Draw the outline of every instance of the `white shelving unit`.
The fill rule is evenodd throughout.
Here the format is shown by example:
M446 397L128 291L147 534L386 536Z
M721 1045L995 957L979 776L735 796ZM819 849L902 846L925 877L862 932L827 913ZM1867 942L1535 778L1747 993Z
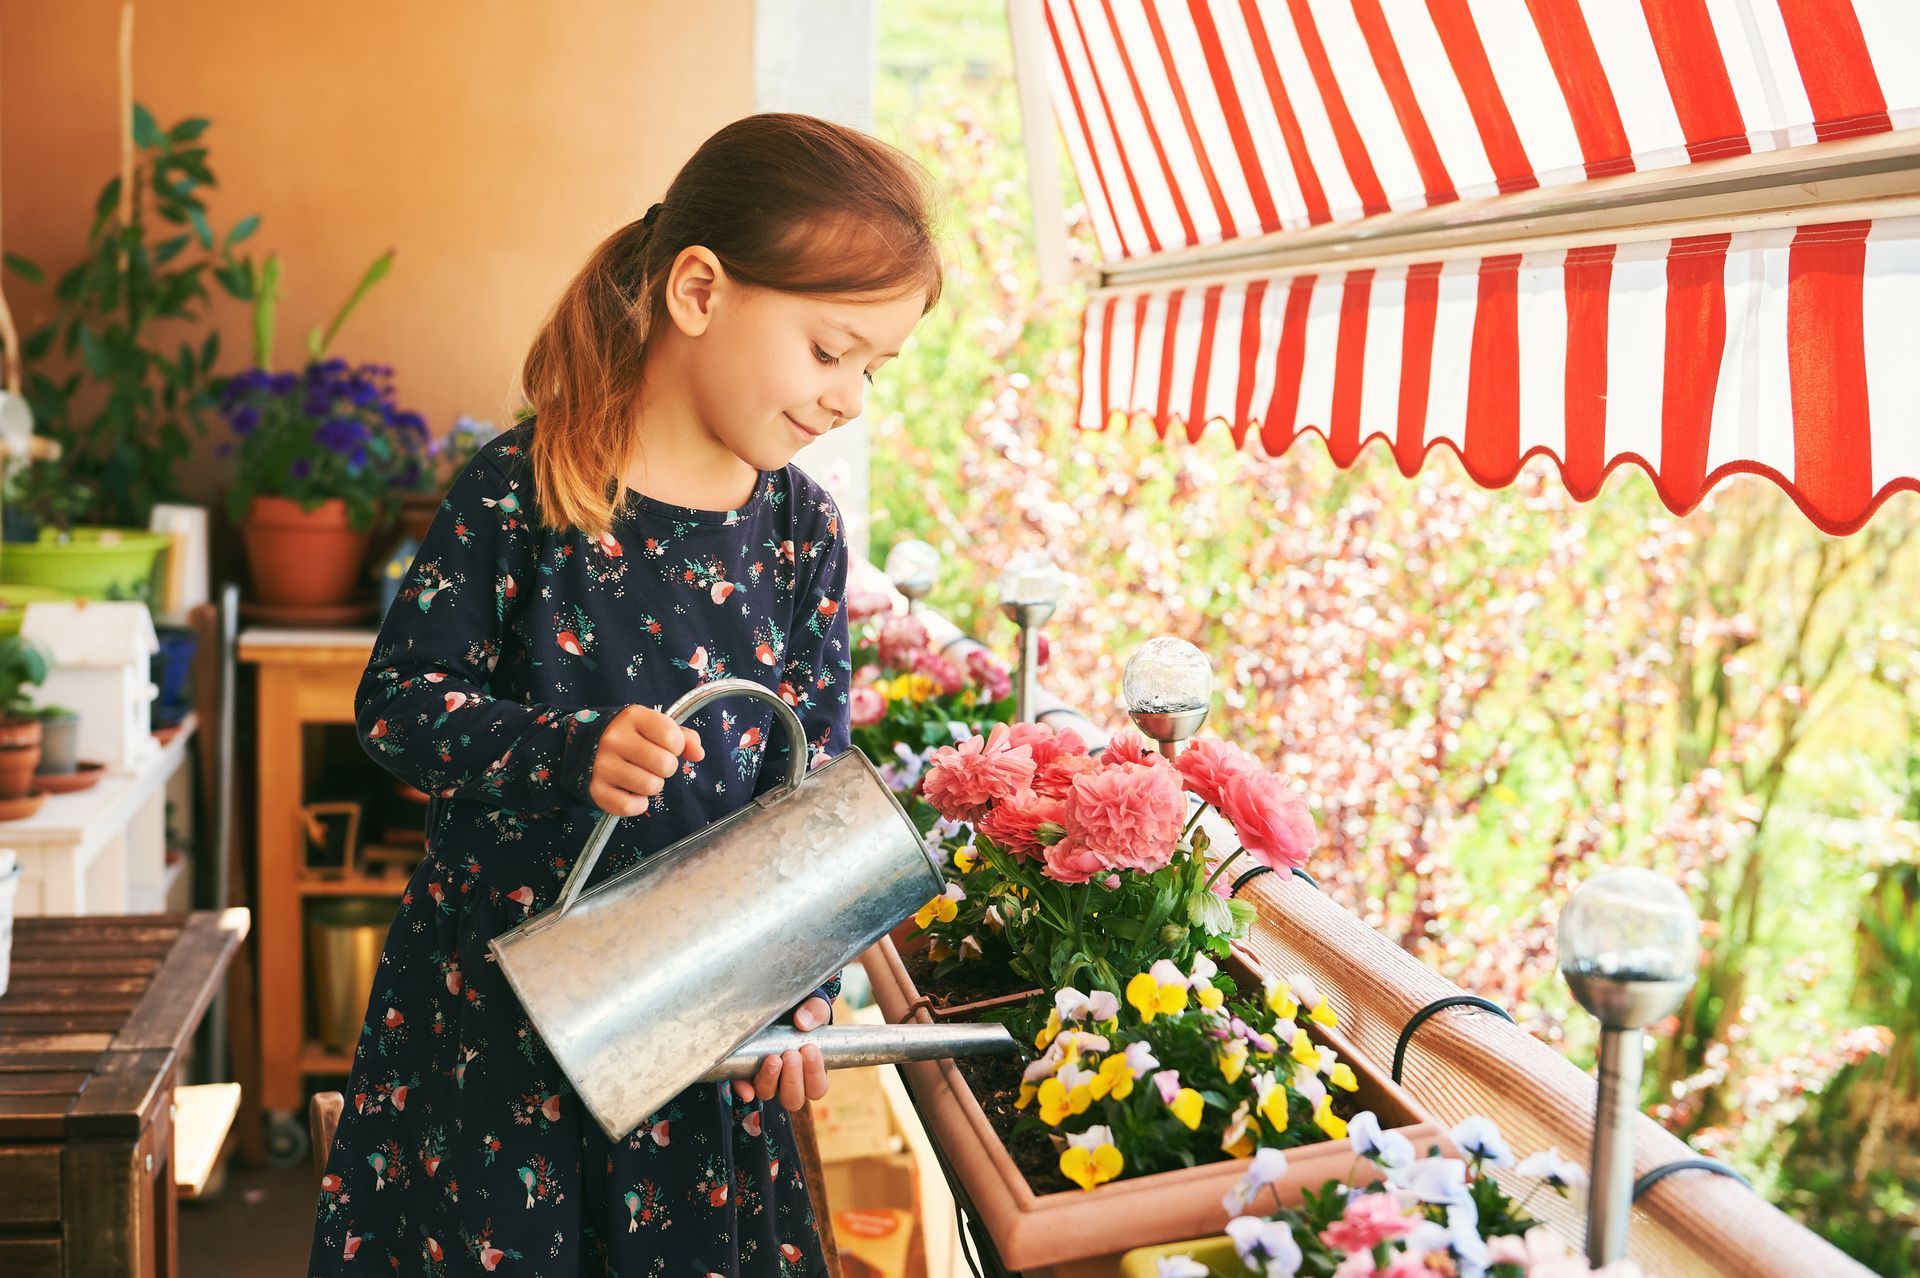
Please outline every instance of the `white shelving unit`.
M109 770L92 788L76 793L50 796L34 817L0 824L0 846L16 850L23 873L14 907L19 915L132 914L187 910L190 905L185 859L170 868L166 863L168 792L175 792L186 813L188 773L183 766L199 723L191 712L168 743L147 753L128 770Z

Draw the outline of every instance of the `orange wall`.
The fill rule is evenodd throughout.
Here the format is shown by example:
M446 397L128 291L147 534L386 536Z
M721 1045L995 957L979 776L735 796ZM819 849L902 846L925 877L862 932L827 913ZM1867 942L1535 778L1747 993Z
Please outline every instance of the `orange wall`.
M277 363L296 364L310 326L326 323L372 258L392 246L396 264L337 337L332 354L395 365L400 402L425 413L437 433L461 413L498 418L535 325L594 244L658 198L680 163L715 128L752 110L752 0L328 0L139 0L134 39L134 93L166 128L191 115L214 121L204 138L220 188L207 197L216 234L250 212L262 215L253 253L277 252L284 262ZM7 251L30 256L54 277L80 255L94 197L118 166L117 0L0 0L0 233ZM249 312L229 301L218 309L224 372L249 361ZM5 290L23 333L48 318L49 293L8 277ZM209 441L186 484L203 501L221 482Z

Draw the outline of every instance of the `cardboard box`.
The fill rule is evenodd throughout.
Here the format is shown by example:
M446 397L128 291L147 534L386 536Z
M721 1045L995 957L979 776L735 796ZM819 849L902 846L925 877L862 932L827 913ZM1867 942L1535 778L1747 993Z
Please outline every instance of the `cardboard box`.
M834 1234L845 1278L907 1278L915 1253L915 1217L906 1211L851 1209L832 1212Z
M907 1147L894 1122L881 1077L883 1066L833 1071L827 1097L811 1103L821 1159L826 1164L902 1152Z

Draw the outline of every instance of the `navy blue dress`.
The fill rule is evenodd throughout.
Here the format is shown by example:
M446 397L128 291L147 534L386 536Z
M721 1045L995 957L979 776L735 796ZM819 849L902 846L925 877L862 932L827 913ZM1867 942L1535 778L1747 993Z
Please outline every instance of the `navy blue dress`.
M381 629L355 701L360 739L378 763L431 796L425 857L408 886L386 942L319 1197L309 1274L612 1275L629 1278L824 1274L824 1257L786 1112L778 1103L738 1103L727 1085L694 1085L626 1140L611 1143L577 1099L488 954L487 941L552 903L597 814L586 794L600 733L624 705L666 706L701 682L745 676L779 693L801 716L813 766L848 748L850 657L844 602L848 552L834 500L796 466L762 474L746 506L719 512L677 507L631 493L606 537L540 528L523 425L491 442L454 482ZM710 704L693 718L706 758L683 765L643 816L623 822L594 873L595 882L725 815L785 776L787 742L773 739L772 707L738 697Z

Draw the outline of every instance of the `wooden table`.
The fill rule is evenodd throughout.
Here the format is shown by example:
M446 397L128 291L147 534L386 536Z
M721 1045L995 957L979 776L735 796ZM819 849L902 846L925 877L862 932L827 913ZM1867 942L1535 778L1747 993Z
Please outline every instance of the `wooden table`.
M246 909L178 915L15 919L9 989L0 999L0 1273L10 1278L161 1278L178 1272L172 1161L173 1099L180 1060L250 925Z

